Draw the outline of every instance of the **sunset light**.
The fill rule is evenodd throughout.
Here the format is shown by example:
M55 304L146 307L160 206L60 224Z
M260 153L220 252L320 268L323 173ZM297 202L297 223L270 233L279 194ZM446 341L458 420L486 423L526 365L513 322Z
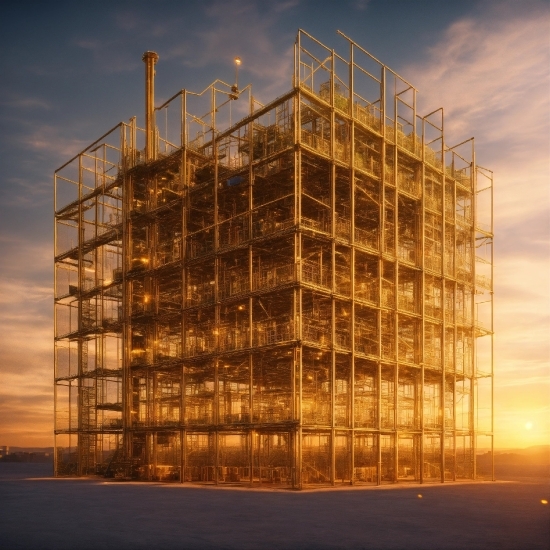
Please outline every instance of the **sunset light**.
M141 52L152 48L161 55L163 75L156 93L159 106L181 88L198 89L219 78L232 84L239 61L239 80L254 85L254 96L262 104L287 91L293 59L292 42L300 25L322 42L345 50L345 39L333 35L338 27L418 88L417 112L426 113L444 107L446 140L451 145L475 134L477 164L493 169L495 181L495 335L494 441L497 449L546 445L550 440L550 353L548 335L550 327L547 182L550 169L547 147L549 102L548 4L543 1L515 2L462 2L431 4L430 17L413 3L387 4L376 0L334 3L301 1L259 3L251 1L236 3L213 2L182 7L168 1L171 9L161 10L147 4L134 9L113 2L99 13L91 11L78 18L75 10L53 9L38 3L30 18L16 2L5 11L3 40L12 53L2 58L2 165L0 227L0 326L3 344L0 348L0 445L50 447L53 443L53 394L50 383L53 357L52 262L53 233L50 218L54 209L51 172L87 146L91 136L101 136L116 120L126 120L143 109ZM232 101L234 122L247 115L248 102ZM103 287L109 288L114 274L103 275ZM159 111L157 119L162 139L163 117ZM148 258L141 256L141 265L148 268Z
M0 415L0 548L147 550L154 548L295 548L550 549L550 0L270 0L138 1L118 0L107 2L3 2L0 23Z

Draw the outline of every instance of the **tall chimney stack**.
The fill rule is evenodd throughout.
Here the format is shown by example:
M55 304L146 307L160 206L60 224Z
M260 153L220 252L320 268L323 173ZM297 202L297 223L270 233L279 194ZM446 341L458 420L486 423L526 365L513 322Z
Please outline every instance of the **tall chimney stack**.
M146 162L153 161L156 155L155 146L155 133L156 127L155 122L154 99L154 79L155 71L154 67L159 58L158 54L152 51L148 51L143 54L142 59L146 65L145 82L145 148Z

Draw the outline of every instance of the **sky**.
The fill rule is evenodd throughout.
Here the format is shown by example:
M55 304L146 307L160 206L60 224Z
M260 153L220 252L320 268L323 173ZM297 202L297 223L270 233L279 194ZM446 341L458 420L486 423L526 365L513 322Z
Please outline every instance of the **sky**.
M0 446L51 446L53 442L53 171L119 122L135 115L143 122L143 51L154 50L161 56L156 68L156 104L184 88L199 92L217 78L232 82L234 56L242 57L239 84L252 83L254 95L264 104L291 88L293 42L300 27L328 46L347 54L347 42L335 33L339 29L418 88L418 112L422 115L444 106L446 141L449 146L475 135L477 162L495 173L495 448L524 447L550 443L550 3L546 1L424 0L417 2L401 0L283 0L267 2L259 0L182 1L158 0L145 2L11 2L3 5L0 26L0 206Z

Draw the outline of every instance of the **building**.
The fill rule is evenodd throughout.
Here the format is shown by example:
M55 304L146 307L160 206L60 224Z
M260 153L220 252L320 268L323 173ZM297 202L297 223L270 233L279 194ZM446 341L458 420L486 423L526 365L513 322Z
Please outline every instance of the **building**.
M301 30L296 39L292 90L264 106L246 89L216 81L200 94L182 90L162 105L154 108L154 67L159 56L146 52L146 128L123 121L55 172L55 474L101 474L127 479L282 485L295 488L327 484L381 484L408 480L440 482L493 476L492 470L476 471L476 453L492 450L492 273L492 173L476 164L472 139L451 148L444 140L442 108L422 117L416 111L416 88L346 37L348 56L342 57Z

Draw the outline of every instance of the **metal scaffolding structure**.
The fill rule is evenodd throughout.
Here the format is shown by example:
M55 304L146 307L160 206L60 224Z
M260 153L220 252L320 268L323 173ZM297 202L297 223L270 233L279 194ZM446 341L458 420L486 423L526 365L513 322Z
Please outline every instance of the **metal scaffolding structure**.
M183 89L162 105L154 108L154 52L146 52L146 125L138 129L135 118L119 124L55 172L55 475L101 474L121 479L281 485L294 488L340 484L379 484L406 481L441 482L484 477L492 480L494 472L476 469L476 454L493 448L493 172L476 165L473 138L450 148L444 141L443 108L421 117L416 110L416 88L341 33L349 48L345 58L300 29L296 40L292 90L266 105L259 104L248 86L242 90L218 80L199 94ZM236 107L246 102L247 115L234 124Z

